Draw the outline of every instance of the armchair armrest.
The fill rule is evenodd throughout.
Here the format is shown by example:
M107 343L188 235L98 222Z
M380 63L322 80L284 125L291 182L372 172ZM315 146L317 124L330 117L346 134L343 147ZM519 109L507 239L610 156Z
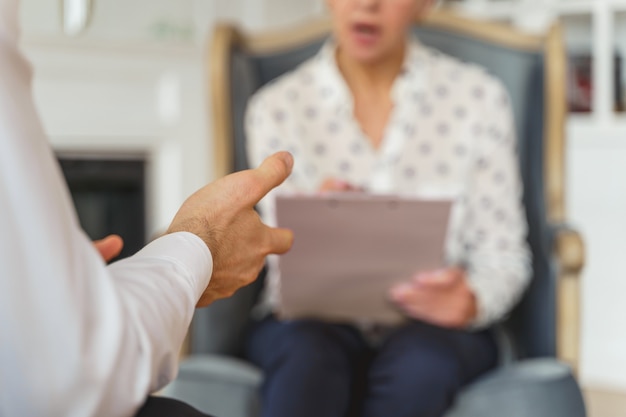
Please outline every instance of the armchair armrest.
M561 417L586 417L586 412L583 397L579 387L568 366L550 358L528 359L491 371L468 386L458 395L452 408L446 413L444 417L536 417L540 416Z
M580 274L585 264L585 249L583 239L579 232L566 225L558 225L554 229L554 249L558 264L557 311L557 357L572 366L573 370L577 371L579 363L580 321L581 310L580 305Z
M563 273L579 275L583 268L585 263L585 251L584 242L580 233L576 230L566 225L561 225L554 228L554 236L555 250L559 263L560 268Z

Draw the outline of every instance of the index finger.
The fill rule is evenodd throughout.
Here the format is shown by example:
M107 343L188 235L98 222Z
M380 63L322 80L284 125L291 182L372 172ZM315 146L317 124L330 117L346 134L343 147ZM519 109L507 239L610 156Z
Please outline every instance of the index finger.
M276 153L265 159L259 167L251 171L256 181L256 186L251 189L248 196L254 205L268 193L273 189L283 183L291 173L293 168L294 160L291 154L285 151Z

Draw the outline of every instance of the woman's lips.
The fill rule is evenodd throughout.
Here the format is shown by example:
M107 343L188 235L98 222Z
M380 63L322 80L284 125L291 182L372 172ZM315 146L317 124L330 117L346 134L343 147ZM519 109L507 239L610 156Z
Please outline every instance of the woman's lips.
M381 32L380 28L376 25L363 23L357 23L352 26L352 33L355 40L358 45L366 47L374 45L378 40L380 38Z

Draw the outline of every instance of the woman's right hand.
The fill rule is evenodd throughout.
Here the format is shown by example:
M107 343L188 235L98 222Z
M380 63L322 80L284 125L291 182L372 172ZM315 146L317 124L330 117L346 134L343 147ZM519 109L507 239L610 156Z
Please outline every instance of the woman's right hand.
M322 183L318 189L318 191L323 193L328 192L349 192L364 191L359 187L357 187L345 181L339 179L333 178L326 178Z
M390 293L391 298L409 317L442 327L453 328L463 328L469 325L476 317L478 313L478 303L474 292L468 282L467 274L463 269L455 267L431 271L425 271L417 274L412 280L398 284L391 288Z

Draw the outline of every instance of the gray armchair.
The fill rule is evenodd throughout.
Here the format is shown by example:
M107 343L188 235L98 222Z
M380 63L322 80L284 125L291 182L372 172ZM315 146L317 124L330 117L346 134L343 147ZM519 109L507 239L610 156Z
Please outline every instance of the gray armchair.
M528 239L533 253L534 277L526 295L503 325L502 350L508 359L497 369L466 388L446 417L585 417L585 409L582 397L572 371L577 366L578 346L578 276L583 264L583 246L581 237L567 226L564 205L564 180L565 58L558 26L542 37L523 34L504 26L465 19L440 10L414 28L421 42L464 60L480 64L502 80L512 97L517 125L525 204L530 230ZM247 168L243 120L247 99L260 87L316 53L330 29L329 22L318 22L298 29L264 36L248 37L227 24L216 29L211 58L211 67L216 147L215 157L219 175ZM165 394L184 400L202 410L220 417L256 417L260 403L257 391L262 379L261 371L241 358L243 338L251 309L262 285L262 276L257 282L239 291L236 295L197 312L193 322L190 355L181 365L179 378L165 390Z

